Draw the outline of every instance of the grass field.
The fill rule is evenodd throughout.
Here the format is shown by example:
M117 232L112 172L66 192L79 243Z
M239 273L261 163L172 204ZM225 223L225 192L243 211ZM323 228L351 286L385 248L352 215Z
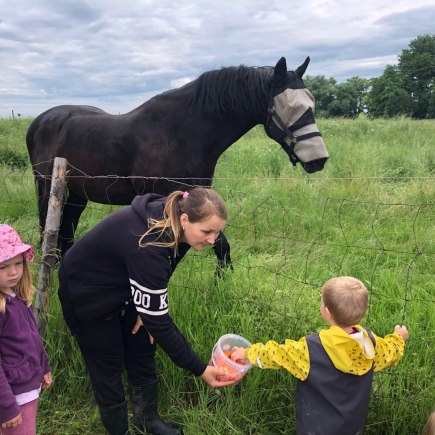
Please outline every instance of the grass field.
M405 355L398 367L375 375L365 434L419 434L429 414L435 407L435 346L434 214L435 194L435 121L371 120L361 118L354 120L320 120L318 124L331 156L323 172L308 175L299 167L294 170L284 153L259 127L252 130L223 154L217 166L214 187L227 201L230 218L225 232L231 244L235 270L218 281L214 279L216 261L212 252L189 252L174 274L170 287L172 317L200 357L207 361L216 340L224 333L237 333L252 341L295 339L326 326L319 315L320 287L331 276L352 275L364 280L370 292L369 311L363 323L382 336L392 331L395 324L406 324L411 332ZM165 417L184 425L186 435L259 435L292 434L295 430L295 380L288 372L252 369L239 385L215 391L174 364L159 350L158 363L160 375L160 410ZM81 356L63 321L56 293L57 283L54 275L49 299L46 343L53 367L54 386L41 395L38 423L38 434L104 434ZM35 192L24 139L30 119L0 120L0 220L16 227L26 241L37 245L39 236ZM116 207L91 204L84 213L77 234L83 234ZM36 283L38 261L32 264Z

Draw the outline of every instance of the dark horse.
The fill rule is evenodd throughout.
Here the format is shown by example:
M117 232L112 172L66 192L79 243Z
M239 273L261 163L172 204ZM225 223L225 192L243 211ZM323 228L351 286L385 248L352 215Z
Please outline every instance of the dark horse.
M99 203L122 205L129 204L136 195L153 192L165 195L176 189L188 189L195 185L210 186L218 159L227 148L257 124L263 124L268 135L280 144L295 166L298 161L309 174L323 169L328 154L314 119L314 99L303 83L302 77L309 63L309 58L294 71L287 71L286 58L281 58L274 68L264 67L230 67L204 73L197 79L180 88L165 92L152 98L127 114L111 115L96 107L65 105L52 108L38 116L29 127L26 141L37 185L40 223L42 231L45 226L53 161L56 156L66 158L69 164L67 180L68 196L65 202L59 234L59 245L62 254L72 245L79 218L89 200ZM223 234L214 247L220 265L230 265L229 246Z

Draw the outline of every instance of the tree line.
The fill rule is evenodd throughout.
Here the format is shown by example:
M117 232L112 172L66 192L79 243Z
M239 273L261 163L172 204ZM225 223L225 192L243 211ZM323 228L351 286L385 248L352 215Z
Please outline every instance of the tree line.
M306 85L315 96L316 102L316 115L322 117L341 117L356 118L360 113L364 113L371 118L390 118L400 116L405 116L415 119L435 119L435 35L420 35L409 43L409 48L402 50L397 65L387 65L383 73L380 77L368 79L353 77L343 83L339 83L333 78L327 78L323 76L307 76L303 79Z

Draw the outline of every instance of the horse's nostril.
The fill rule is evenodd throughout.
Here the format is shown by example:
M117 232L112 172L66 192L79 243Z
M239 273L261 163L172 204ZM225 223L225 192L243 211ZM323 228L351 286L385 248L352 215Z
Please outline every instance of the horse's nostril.
M314 160L310 162L304 163L302 164L304 169L307 173L313 173L322 170L327 160L327 158L322 158L320 159Z

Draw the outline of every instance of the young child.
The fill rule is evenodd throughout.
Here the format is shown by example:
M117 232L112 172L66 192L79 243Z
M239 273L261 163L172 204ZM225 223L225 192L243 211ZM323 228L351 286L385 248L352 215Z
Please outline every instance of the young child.
M32 246L22 243L18 234L11 226L4 224L0 224L0 425L0 435L36 435L36 423L37 403L41 387L46 390L53 383L47 354L42 343L31 308L33 289L30 273L27 263L33 260L34 254Z
M264 369L286 369L298 379L296 398L297 434L353 435L361 434L367 415L373 372L379 371L397 364L403 355L405 342L408 338L408 332L405 326L396 326L394 332L383 338L377 336L367 328L357 325L366 313L368 302L368 292L362 282L352 277L337 277L326 282L322 289L322 301L320 312L324 320L330 325L330 329L323 329L317 334L312 334L295 341L288 339L283 345L271 340L264 344L258 343L246 348L234 348L231 357L234 360L246 358L253 364Z

